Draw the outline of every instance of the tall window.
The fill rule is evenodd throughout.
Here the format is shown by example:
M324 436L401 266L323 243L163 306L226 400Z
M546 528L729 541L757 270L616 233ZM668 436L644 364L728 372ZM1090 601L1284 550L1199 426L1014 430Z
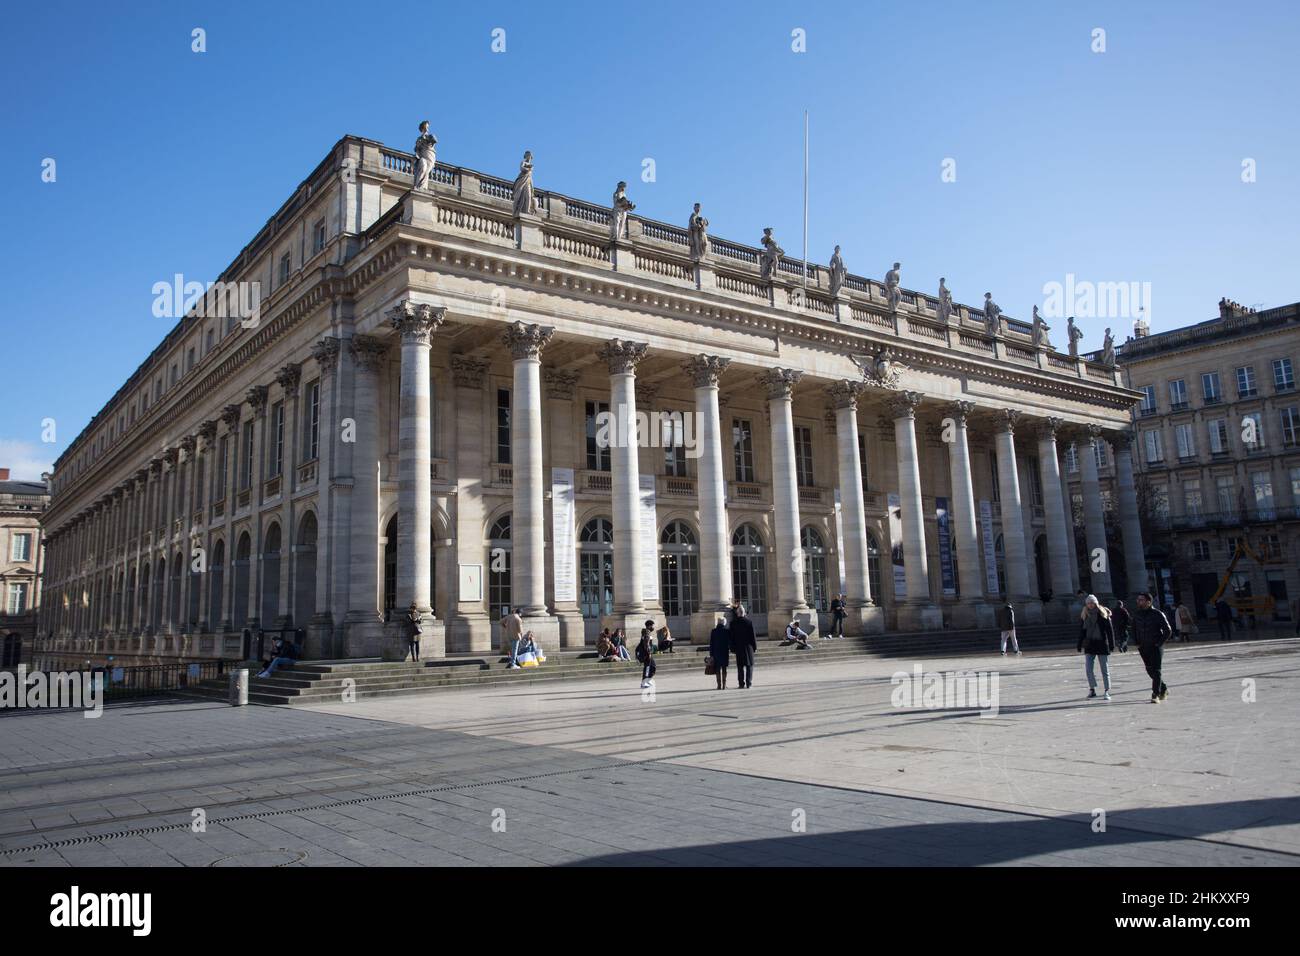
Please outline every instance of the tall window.
M241 471L240 490L248 489L252 484L254 448L254 425L251 421L244 424L242 436L242 456L240 464Z
M689 615L699 610L699 596L700 590L697 542L693 530L684 521L672 521L665 527L660 539L660 582L661 599L665 615L671 617Z
M1244 366L1235 369L1238 397L1254 397L1257 393L1255 374L1253 366Z
M511 462L511 418L510 393L508 389L501 388L497 390L496 459L498 463L507 464Z
M1141 414L1146 415L1154 414L1157 409L1156 391L1154 386L1149 385L1140 387L1143 397L1140 406L1140 410Z
M229 436L222 436L219 440L217 458L219 471L216 476L216 500L222 500L226 494L226 483L229 470Z
M1229 452L1227 427L1225 418L1208 421L1207 425L1211 454L1216 455L1225 455Z
M813 470L813 455L811 431L806 427L794 427L796 476L798 486L810 487L814 485Z
M1163 452L1160 432L1153 429L1143 432L1146 455L1146 461L1153 464L1163 462Z
M273 405L271 417L272 423L272 450L270 468L270 477L279 476L282 472L284 456L284 404L281 400Z
M1273 495L1271 473L1267 472L1257 472L1251 474L1251 480L1254 504L1257 516L1266 520L1270 520L1274 517L1273 510Z
M598 517L587 522L582 529L579 537L580 605L583 618L596 618L613 613L614 597L612 550L613 539L611 522L608 518Z
M6 607L7 613L11 615L19 615L26 612L27 606L28 584L23 582L9 584Z
M1236 492L1236 478L1232 476L1216 476L1216 495L1218 511L1224 515L1230 515L1235 512L1237 499Z
M1000 502L1000 489L997 457L995 453L991 452L987 455L990 467L991 487L991 500L994 502Z
M492 526L488 534L488 599L490 620L496 621L511 608L511 572L512 540L511 515L507 514L498 519Z
M1281 392L1294 390L1295 386L1292 364L1290 358L1274 359L1272 363L1275 391Z
M762 538L752 525L746 524L737 528L732 537L732 576L733 594L746 608L750 614L767 613L766 594L766 578L764 550Z
M805 599L811 607L818 611L827 611L829 607L826 578L826 553L823 538L817 530L810 526L805 526L801 531L801 546L803 550L803 564Z
M1202 501L1201 484L1199 479L1189 479L1182 482L1184 498L1185 514L1190 518L1199 518L1202 512Z
M733 447L735 470L735 479L739 482L755 482L753 442L751 423L747 420L733 419Z
M609 416L609 403L589 401L585 403L586 455L588 471L612 471L612 454L610 446L614 437L615 424Z
M1218 404L1222 399L1222 388L1218 371L1205 373L1201 375L1203 398L1205 405Z
M1038 510L1043 507L1043 490L1041 478L1039 459L1035 456L1029 456L1027 460L1031 498L1031 505Z
M1099 440L1094 442L1094 451L1096 463L1099 470L1104 470L1108 464L1108 446L1106 442Z
M1292 467L1289 472L1290 482L1293 504L1300 505L1300 467Z
M1196 454L1194 436L1194 425L1190 423L1183 423L1175 426L1175 432L1178 455L1180 459L1194 458Z
M26 563L31 561L32 545L32 533L15 533L12 538L11 561Z
M869 489L866 445L865 436L859 432L858 437L858 451L861 475L862 490L865 494Z
M881 581L880 552L877 540L872 533L867 531L868 574L873 602L879 606L884 606L886 602L885 593L882 588Z
M287 283L291 274L291 254L287 252L281 257L280 264L280 273L279 275L280 285Z
M1286 448L1296 446L1300 437L1300 410L1293 406L1282 410L1280 414L1280 421L1283 444Z
M308 437L305 460L310 461L319 457L321 381L318 379L309 385L307 392L308 396L307 407L307 431Z
M1187 393L1185 381L1181 379L1169 381L1171 411L1178 411L1188 407Z
M1243 415L1243 441L1249 451L1255 451L1262 450L1265 446L1265 438L1263 426L1262 413L1258 412L1253 412Z
M1201 539L1197 539L1192 542L1192 555L1194 560L1202 561L1210 559L1210 547L1208 541Z
M1067 474L1073 474L1078 472L1079 464L1078 466L1077 448L1075 444L1070 444L1066 449L1065 459Z
M314 226L313 254L318 253L324 249L326 238L326 228L324 219L319 219Z
M664 463L666 475L685 478L688 474L688 458L686 453L684 428L685 419L682 412L665 412L661 419L661 443L664 448Z

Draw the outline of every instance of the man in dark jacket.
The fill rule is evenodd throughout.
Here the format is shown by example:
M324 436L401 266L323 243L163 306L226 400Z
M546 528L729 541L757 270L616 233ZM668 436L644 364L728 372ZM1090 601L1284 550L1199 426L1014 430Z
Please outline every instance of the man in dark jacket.
M1230 607L1226 601L1221 598L1215 604L1215 614L1221 640L1231 640L1232 612Z
M1008 640L1009 640L1016 655L1021 655L1015 630L1015 618L1013 606L1009 603L1005 603L996 610L996 620L1000 631L1002 656L1006 656Z
M718 690L726 688L730 646L730 634L725 619L719 617L716 625L711 631L709 641L710 655L713 659Z
M827 639L840 638L844 637L844 624L846 616L846 595L842 593L831 602L832 632Z
M1120 652L1127 652L1129 640L1129 630L1131 622L1131 614L1122 600L1116 600L1116 607L1112 610L1111 621L1116 645Z
M1163 645L1172 633L1169 623L1162 612L1152 606L1151 593L1143 592L1137 595L1137 609L1132 616L1132 632L1148 674L1152 680L1152 703L1158 703L1168 697L1168 688L1162 679L1162 667Z
M743 689L752 686L752 674L756 649L756 637L752 621L747 617L744 605L738 604L733 607L730 628L730 648L736 660L738 687Z

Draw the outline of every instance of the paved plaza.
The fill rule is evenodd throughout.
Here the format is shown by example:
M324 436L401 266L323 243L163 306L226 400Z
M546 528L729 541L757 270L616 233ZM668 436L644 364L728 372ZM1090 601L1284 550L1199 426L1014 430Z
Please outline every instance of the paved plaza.
M95 721L74 713L12 713L0 718L0 866L697 864L712 865L1293 865L1300 860L1300 747L1296 742L1300 641L1171 645L1166 656L1170 701L1154 706L1136 653L1113 657L1114 700L1086 701L1081 658L1065 653L925 662L926 670L996 669L999 680L999 715L981 718L974 709L900 709L891 705L892 673L912 670L912 661L870 659L757 668L753 689L718 692L703 674L663 674L651 700L638 689L638 671L563 686L501 687L288 709L172 699L113 706Z

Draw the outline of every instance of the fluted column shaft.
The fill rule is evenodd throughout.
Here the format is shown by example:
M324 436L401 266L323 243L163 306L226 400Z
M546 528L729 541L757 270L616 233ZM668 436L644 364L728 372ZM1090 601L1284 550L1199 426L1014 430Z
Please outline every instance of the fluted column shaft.
M615 611L621 615L644 611L644 579L641 550L641 514L635 369L647 350L646 344L615 339L603 346L599 355L609 363L611 390L610 410L613 417L609 425L611 448L612 506L614 530L613 556Z
M862 387L860 383L844 381L828 389L835 407L838 475L843 533L845 580L842 585L846 601L851 608L871 606L873 602L868 564L865 509L858 441L857 397Z
M1001 523L1003 535L1007 597L1014 602L1022 602L1030 599L1029 558L1025 535L1023 510L1015 451L1014 428L1018 413L1007 411L1001 417L996 438L999 484L1001 495Z
M1068 601L1072 598L1073 590L1070 568L1070 550L1072 546L1067 516L1064 511L1056 436L1059 420L1050 419L1040 427L1038 435L1038 453L1051 576L1051 587L1057 600Z
M696 412L699 424L698 499L700 519L701 611L721 611L729 605L730 588L730 559L727 527L725 475L723 468L722 433L719 402L719 378L730 363L730 359L707 355L700 355L684 366L693 381ZM701 641L708 635L692 633L692 640Z
M1145 554L1134 477L1131 434L1122 432L1114 444L1118 506L1122 534L1129 596L1148 590Z
M1109 560L1096 457L1096 444L1100 439L1100 430L1090 425L1086 438L1078 445L1082 483L1082 492L1087 548L1088 553L1086 557L1091 575L1091 589L1099 598L1113 594L1109 568Z
M978 601L984 597L986 579L983 573L969 451L968 417L975 407L971 402L958 402L949 411L953 426L952 441L948 444L950 480L952 492L952 516L957 542L959 589L962 600L968 602Z
M930 604L931 600L925 539L923 505L915 425L915 408L921 398L915 393L904 393L895 401L893 408L903 543L906 590L906 602L913 604Z
M799 505L792 413L792 390L802 376L801 371L777 368L764 373L761 379L767 390L771 423L771 454L777 574L777 597L773 607L785 615L808 611L804 589L803 558L800 536L801 521Z

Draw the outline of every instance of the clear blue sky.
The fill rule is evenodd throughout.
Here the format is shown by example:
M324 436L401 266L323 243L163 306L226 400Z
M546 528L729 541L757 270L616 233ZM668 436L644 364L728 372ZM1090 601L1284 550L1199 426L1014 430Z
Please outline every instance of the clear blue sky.
M620 177L647 216L681 223L700 200L716 235L753 244L769 224L789 254L801 247L802 110L812 110L811 258L823 263L838 242L851 272L876 277L900 259L904 286L932 292L941 273L959 301L975 304L989 290L1008 315L1025 318L1049 281L1150 282L1154 331L1211 318L1221 295L1263 307L1299 300L1296 228L1300 218L1300 161L1295 64L1300 16L1293 2L1207 3L678 3L206 2L54 3L13 5L0 44L5 106L0 178L6 222L0 244L4 280L0 463L29 478L49 465L163 336L172 323L151 316L152 285L174 275L213 280L342 134L354 133L410 150L420 118L430 118L442 161L512 176L524 147L535 152L537 185L605 203ZM1086 348L1098 348L1107 321L1083 321ZM193 27L206 29L208 53L190 52ZM40 181L45 157L57 160L57 183ZM957 182L940 182L941 162L956 159ZM506 53L491 52L491 31L506 29ZM656 160L657 182L640 181L644 157ZM1257 163L1257 183L1241 182L1242 159ZM791 52L793 29L806 30L807 53ZM40 442L45 417L57 423L57 442ZM1090 50L1095 27L1106 30L1106 53Z

